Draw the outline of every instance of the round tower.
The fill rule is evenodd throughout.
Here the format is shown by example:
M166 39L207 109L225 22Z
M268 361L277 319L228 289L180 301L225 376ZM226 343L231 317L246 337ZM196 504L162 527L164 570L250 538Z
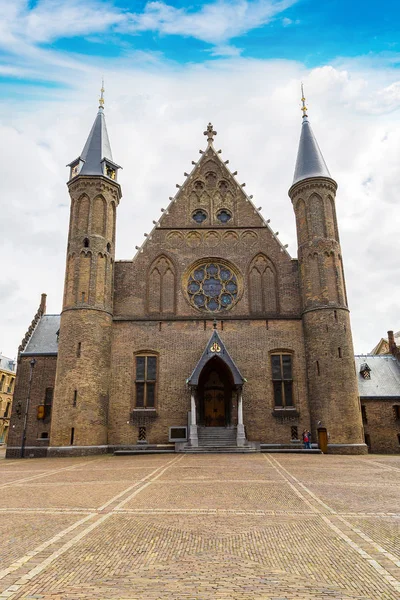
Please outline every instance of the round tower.
M68 185L71 201L63 307L60 326L56 380L52 416L50 448L62 446L91 446L98 447L107 445L107 425L110 367L110 354L113 301L113 279L115 248L116 211L121 195L121 190L117 180L118 166L113 161L105 122L102 89L99 110L81 155L70 164L70 177Z
M313 439L317 440L317 429L322 427L328 430L328 452L363 454L368 451L364 441L362 421L354 359L354 355L341 251L336 218L335 200L337 185L330 174L309 123L303 93L303 122L293 183L289 191L296 218L298 245L298 254L303 310L302 314L308 374L308 396Z

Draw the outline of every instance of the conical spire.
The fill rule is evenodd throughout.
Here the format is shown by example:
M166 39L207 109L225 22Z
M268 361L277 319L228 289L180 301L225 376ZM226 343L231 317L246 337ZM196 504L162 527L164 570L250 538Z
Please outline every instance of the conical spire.
M331 176L315 137L311 128L308 118L304 95L302 85L302 101L303 121L294 175L293 184L308 178L315 177L326 177L331 178Z
M101 89L101 97L99 101L99 107L97 115L85 145L81 154L81 158L84 162L80 174L85 175L102 175L104 171L102 160L107 159L112 161L112 154L106 126L104 111L104 86Z
M108 176L112 179L116 179L116 173L119 166L113 162L111 148L107 131L104 112L104 88L102 85L98 112L82 152L78 159L70 163L71 169L71 177L78 175L104 175Z

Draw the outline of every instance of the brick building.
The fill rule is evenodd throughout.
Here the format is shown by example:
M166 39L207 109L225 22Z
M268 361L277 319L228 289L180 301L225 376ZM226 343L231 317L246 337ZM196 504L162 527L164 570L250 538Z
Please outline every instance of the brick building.
M396 343L400 338L399 334L388 330L388 339L382 338L376 347L372 350L370 355L357 355L355 358L365 437L365 441L370 451L376 453L400 453L400 350Z
M7 456L29 455L63 455L96 453L143 444L166 444L175 439L183 440L180 447L200 448L210 432L216 446L228 443L244 450L258 447L258 442L280 446L298 442L304 429L310 429L315 442L319 435L330 453L366 453L363 431L335 205L337 183L332 179L310 126L304 103L301 135L293 182L289 190L297 226L298 259L291 258L213 146L216 133L210 123L205 133L207 142L201 157L132 260L114 260L117 211L122 195L106 129L103 100L81 155L70 164L69 188L71 207L62 316L45 315L43 302L20 350L15 409Z
M16 373L16 361L0 354L0 445L7 443L10 421Z

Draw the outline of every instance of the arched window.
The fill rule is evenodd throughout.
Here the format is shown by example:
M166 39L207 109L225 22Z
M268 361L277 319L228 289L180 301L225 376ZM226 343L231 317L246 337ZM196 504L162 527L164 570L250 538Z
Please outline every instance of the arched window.
M163 314L170 314L175 312L175 271L171 261L166 256L161 256L155 261L150 269L148 281L148 307L150 313Z
M250 266L249 273L249 285L250 305L252 313L276 313L278 309L277 288L277 280L274 265L265 255L260 254L255 257Z
M135 383L135 408L150 409L155 408L156 404L157 365L157 356L149 353L145 353L135 356L135 373L134 377Z
M275 352L271 354L271 369L274 394L274 403L275 409L294 408L293 391L293 374L292 355L288 353Z

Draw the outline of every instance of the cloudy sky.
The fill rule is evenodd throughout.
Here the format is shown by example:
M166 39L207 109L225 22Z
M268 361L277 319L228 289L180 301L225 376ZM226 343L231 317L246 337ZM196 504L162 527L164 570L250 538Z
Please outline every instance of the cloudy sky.
M0 351L12 358L39 304L41 291L48 294L48 313L59 313L61 306L69 209L66 164L80 154L97 111L99 90L104 75L106 92L106 119L115 161L125 167L120 176L123 192L117 220L117 259L130 259L168 201L205 144L203 131L210 120L218 132L215 143L254 199L292 256L296 257L295 221L287 191L291 184L301 126L300 81L304 81L310 120L329 168L338 183L337 209L356 353L369 352L390 328L398 331L399 262L395 244L399 230L400 152L400 69L399 6L397 0L352 0L234 0L137 2L126 0L0 0L1 156L0 199L1 204L0 241L2 263Z

